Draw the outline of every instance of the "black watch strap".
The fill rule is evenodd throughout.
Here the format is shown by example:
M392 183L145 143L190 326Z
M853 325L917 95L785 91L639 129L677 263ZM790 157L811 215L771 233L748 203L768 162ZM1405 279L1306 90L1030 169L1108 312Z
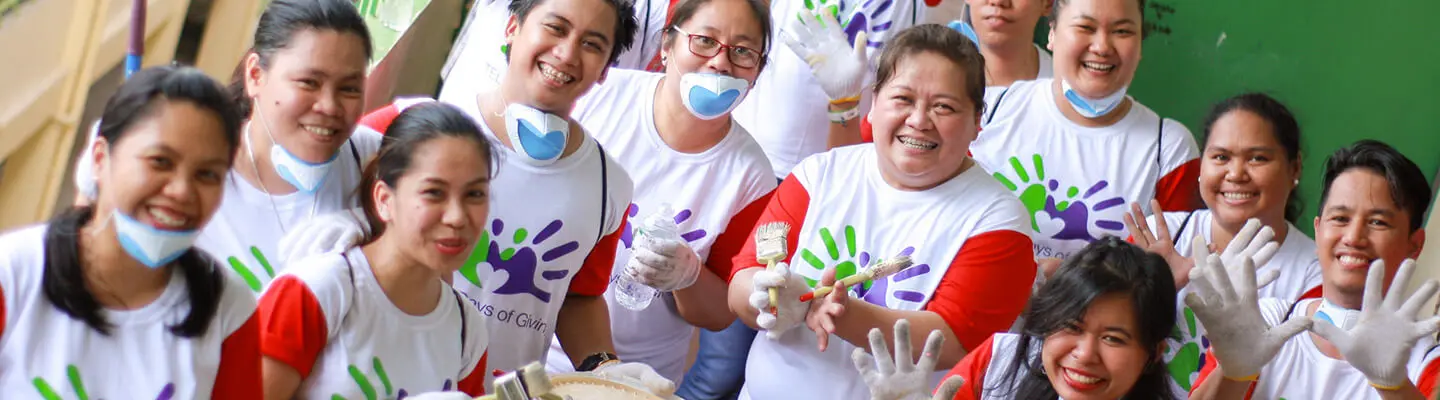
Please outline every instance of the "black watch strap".
M608 361L619 361L619 358L616 354L607 352L599 352L591 355L587 357L576 367L576 371L583 372L592 371Z

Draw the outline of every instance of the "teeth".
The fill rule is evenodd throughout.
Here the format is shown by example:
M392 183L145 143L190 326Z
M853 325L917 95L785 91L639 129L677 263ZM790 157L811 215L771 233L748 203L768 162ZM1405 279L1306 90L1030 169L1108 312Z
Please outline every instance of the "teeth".
M1106 64L1090 62L1081 63L1085 68L1101 72L1108 72L1114 69L1116 65L1110 64Z
M188 219L181 216L175 216L153 207L148 207L147 211L150 217L156 222L165 227L172 228L178 228L184 226Z
M1091 377L1079 374L1067 368L1065 371L1066 374L1070 379L1083 384L1093 384L1097 383L1101 381L1101 379L1096 377Z
M1366 264L1371 261L1368 259L1354 256L1347 255L1339 257L1339 259L1342 263L1351 264Z
M546 78L563 84L567 84L573 81L575 78L568 74L563 73L544 63L539 63L539 69Z
M317 127L311 126L304 126L304 129L310 132L320 136L327 137L334 135L336 133L335 130Z
M935 149L939 145L936 143L930 142L919 139L908 137L899 137L898 140L903 144L908 147L919 150L928 150Z
M1256 196L1256 194L1252 192L1238 193L1240 192L1222 192L1221 194L1224 198L1234 200L1242 200L1249 199Z

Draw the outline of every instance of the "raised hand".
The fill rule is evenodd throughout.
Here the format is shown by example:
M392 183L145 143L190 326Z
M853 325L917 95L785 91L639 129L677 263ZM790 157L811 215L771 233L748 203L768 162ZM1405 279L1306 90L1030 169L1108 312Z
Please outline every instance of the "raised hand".
M1381 298L1384 284L1385 270L1383 259L1374 261L1368 271L1360 314L1356 325L1347 332L1324 320L1317 320L1311 330L1333 344L1350 364L1365 375L1371 385L1381 389L1393 390L1402 387L1408 380L1407 362L1417 340L1440 330L1440 317L1434 316L1420 321L1416 314L1437 292L1437 282L1429 279L1407 299L1404 295L1405 286L1413 273L1414 261L1407 259L1401 265L1390 285L1388 294Z
M1181 283L1185 282L1190 270L1194 267L1195 263L1192 259L1180 255L1175 246L1172 234L1164 217L1159 201L1151 199L1151 209L1155 218L1155 232L1151 230L1145 216L1138 203L1131 203L1131 211L1123 216L1123 221L1135 244L1148 252L1158 255L1165 259L1177 281ZM1177 289L1184 285L1177 284Z
M1237 257L1241 265L1228 269L1217 255L1210 255L1190 273L1191 291L1184 300L1206 328L1211 347L1223 370L1225 377L1235 380L1254 380L1265 365L1269 363L1287 340L1311 326L1310 317L1295 317L1277 326L1272 326L1264 320L1259 307L1257 284L1253 257ZM1238 279L1230 279L1233 272Z
M852 46L848 41L842 24L836 20L835 14L822 7L819 12L803 11L795 19L785 18L789 22L780 38L800 57L805 60L810 67L813 75L831 101L850 100L858 101L868 67L866 32L860 31Z
M857 347L852 354L852 360L867 385L874 400L923 400L930 399L929 377L934 371L944 339L943 334L937 330L932 331L928 336L922 355L918 361L912 361L909 321L901 319L894 325L895 350L892 357L883 334L879 328L872 328L869 333L871 354ZM950 397L935 397L948 400L954 397L952 391ZM951 383L957 392L960 385Z
M1253 261L1253 265L1249 267L1250 273L1254 274L1254 269L1264 265L1275 255L1279 248L1279 243L1274 242L1275 235L1273 229L1262 224L1258 219L1252 218L1238 231L1224 250L1219 256L1221 262L1229 273L1229 277L1232 281L1239 278L1238 270L1243 264L1241 259L1249 259ZM1192 257L1198 264L1210 256L1210 247L1200 235L1196 235L1192 243ZM1270 270L1265 275L1259 276L1257 288L1264 287L1278 278L1279 270Z

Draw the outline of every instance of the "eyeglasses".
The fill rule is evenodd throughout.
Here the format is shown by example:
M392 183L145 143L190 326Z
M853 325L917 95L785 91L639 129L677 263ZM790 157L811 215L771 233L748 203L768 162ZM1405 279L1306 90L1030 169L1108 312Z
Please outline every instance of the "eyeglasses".
M759 51L748 47L725 44L714 38L709 36L688 33L678 27L673 27L675 31L688 36L688 47L691 53L699 57L712 58L718 56L722 50L726 51L730 62L739 68L756 68L764 54Z

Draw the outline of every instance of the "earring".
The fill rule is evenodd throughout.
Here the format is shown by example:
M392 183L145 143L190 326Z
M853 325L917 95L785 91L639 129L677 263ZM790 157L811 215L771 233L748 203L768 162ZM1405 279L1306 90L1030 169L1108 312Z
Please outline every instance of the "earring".
M1297 187L1300 182L1300 180L1299 179L1295 179L1293 182L1293 185Z
M510 46L508 43L500 46L500 50L504 56L509 56L510 50Z

